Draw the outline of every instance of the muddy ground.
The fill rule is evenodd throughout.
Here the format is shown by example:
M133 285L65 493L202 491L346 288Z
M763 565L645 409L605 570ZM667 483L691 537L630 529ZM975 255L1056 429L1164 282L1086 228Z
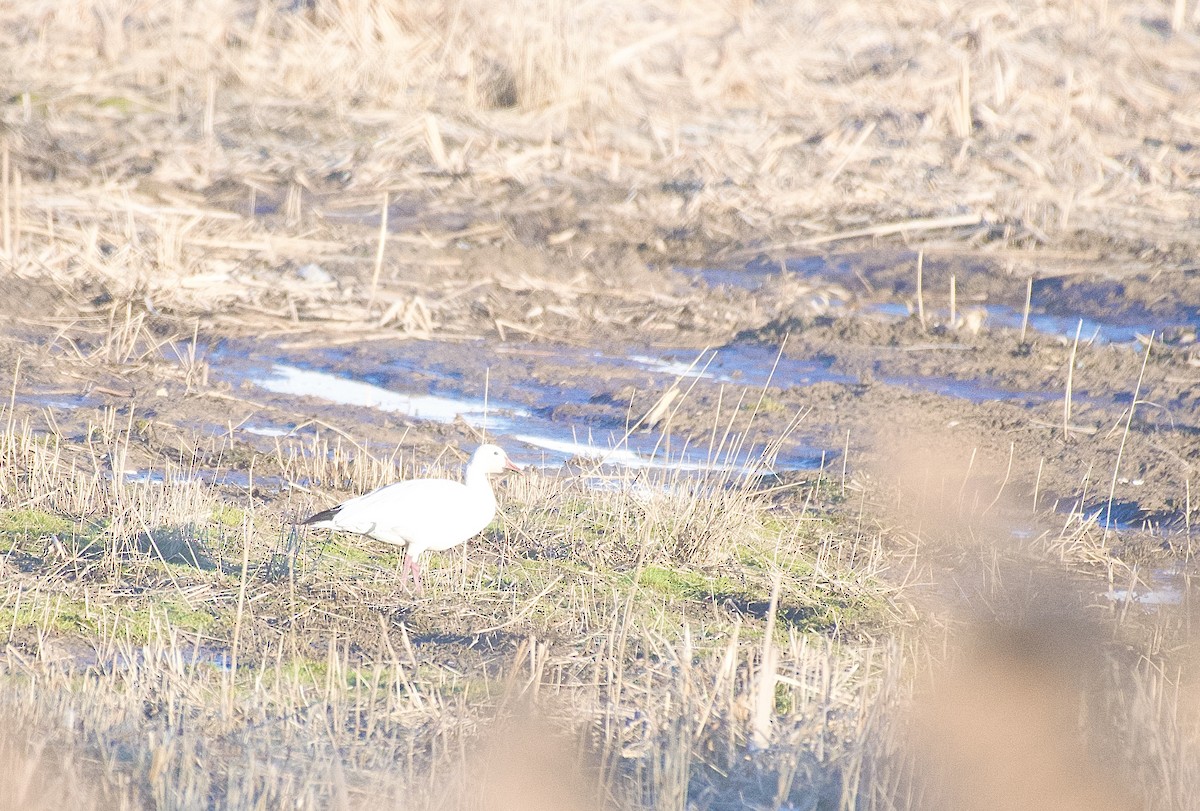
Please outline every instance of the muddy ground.
M473 282L466 266L414 276L409 286L444 290L432 329L361 330L361 321L307 323L305 317L253 319L246 307L191 320L98 299L85 314L38 285L10 279L3 370L14 381L15 414L44 425L79 426L101 406L148 426L147 455L202 445L196 438L226 433L261 451L309 432L336 431L377 448L433 449L446 442L469 448L487 428L482 400L491 398L492 433L518 457L549 469L622 446L671 462L673 452L708 461L736 441L744 465L770 446L774 458L755 472L777 483L805 476L869 476L886 487L905 486L906 458L919 450L996 486L996 500L1028 506L1029 517L1103 513L1109 529L1153 531L1172 552L1186 554L1195 508L1189 492L1200 452L1200 354L1194 344L1200 312L1187 292L1199 283L1186 273L1170 277L1096 272L1035 279L1030 287L988 264L922 257L922 296L916 297L916 256L902 251L840 254L705 270L639 263L632 253L588 260L592 273L557 270L554 258L530 248L484 250L488 276ZM385 406L321 390L330 381L356 381L401 395L437 395L450 399L423 420L420 404ZM323 297L371 312L359 283L312 264L306 272ZM271 391L274 364L333 376ZM266 436L242 430L258 423L275 426ZM956 290L954 319L948 309L951 276ZM653 407L672 389L678 390L657 414ZM504 279L523 278L521 290L509 290ZM39 303L37 316L20 302Z

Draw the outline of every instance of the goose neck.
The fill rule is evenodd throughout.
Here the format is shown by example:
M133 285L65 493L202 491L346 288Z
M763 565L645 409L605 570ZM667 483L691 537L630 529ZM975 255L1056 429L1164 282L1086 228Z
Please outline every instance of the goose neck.
M489 478L487 474L481 470L472 467L468 467L465 474L464 483L468 488L475 489L483 489L491 492L491 486Z

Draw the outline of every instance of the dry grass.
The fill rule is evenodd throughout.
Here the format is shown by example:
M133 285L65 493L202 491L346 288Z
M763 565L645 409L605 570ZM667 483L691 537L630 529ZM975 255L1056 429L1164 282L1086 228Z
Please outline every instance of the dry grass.
M136 430L106 415L81 443L40 435L15 420L4 435L0 482L6 551L0 629L9 632L0 700L8 716L4 780L30 807L159 805L251 807L263 796L285 805L501 808L524 786L545 786L548 772L578 775L564 793L545 796L549 806L644 808L825 806L850 808L1012 807L997 790L1029 770L1012 755L1029 735L1051 742L1040 762L1121 763L1137 777L1125 790L1156 808L1185 808L1197 731L1188 682L1194 664L1176 649L1186 637L1186 615L1163 610L1149 642L1141 641L1137 611L1117 613L1118 647L1097 642L1083 662L1052 644L1022 643L1010 620L1045 593L1073 589L1055 573L1025 595L1020 567L990 555L978 512L998 518L996 481L975 462L923 470L916 452L900 475L925 495L908 505L934 523L877 530L857 510L893 497L870 478L850 481L845 512L812 509L842 489L834 482L790 500L770 501L746 478L705 487L677 474L655 482L632 476L596 490L585 479L531 475L504 483L502 530L434 563L421 601L399 590L393 566L342 540L298 536L282 522L314 505L314 494L287 488L268 501L198 482L187 468L136 481L107 473L88 459L127 454ZM879 580L885 567L905 566L909 536L945 543L955 529L976 539L1000 627L983 626L976 642L940 627L946 612L930 612L918 627L905 620L907 603ZM266 476L290 469L328 487L361 491L400 471L396 455L372 459L349 437L340 446L289 440L251 463ZM1103 546L1070 523L1061 534L1030 538L1024 553L1050 562L1081 543L1097 555ZM1031 789L1085 802L1087 788L1047 766ZM972 746L929 747L925 728L964 737ZM162 538L180 538L209 561L163 553ZM967 753L987 790L951 778ZM1009 704L1010 725L980 739L979 726ZM919 563L936 581L941 558L922 553ZM59 783L42 780L64 758L72 763ZM1075 672L1113 674L1076 685ZM931 720L921 712L926 700L944 712ZM1138 662L1124 660L1128 645L1145 653Z
M1010 560L1008 472L932 453L932 466L806 482L773 499L747 480L625 479L602 491L571 478L529 477L504 487L501 529L435 563L425 600L401 592L388 559L341 539L302 535L287 523L332 495L363 491L414 471L413 456L378 452L334 429L261 455L212 436L171 448L129 412L104 411L79 435L17 417L18 363L0 442L0 632L8 635L0 666L0 794L25 807L512 807L729 808L787 808L1191 807L1198 737L1188 606L1144 616L1135 605L1095 605L1096 578L1079 587L1084 568L1136 584L1093 517L1027 538ZM1119 260L1121 273L1182 269L1195 260L1200 80L1196 15L1180 2L897 4L482 2L157 3L13 3L1 10L0 274L15 322L58 329L48 353L94 388L129 396L130 380L154 379L177 393L206 388L195 323L309 340L322 325L350 341L404 337L631 335L729 336L770 316L688 306L650 265L792 253L872 239L997 259L1013 271L1076 270L1101 255ZM1087 598L1053 617L1086 619L1091 658L1020 622L1047 592ZM944 593L977 592L992 615L972 638ZM1101 775L1130 775L1102 798L1069 775ZM200 475L217 468L246 474L247 487L209 485ZM565 772L574 775L560 795L528 792ZM652 419L670 426L671 400Z
M137 430L107 414L77 443L10 421L0 468L6 589L0 600L0 630L9 632L0 700L8 715L4 780L29 807L161 805L251 807L263 796L285 805L499 808L556 772L578 775L563 794L545 795L547 807L703 808L823 805L848 808L1016 807L997 786L1026 785L1063 803L1086 802L1088 785L1062 779L1064 762L1119 763L1137 777L1125 790L1156 808L1185 808L1197 730L1191 704L1185 615L1163 609L1148 643L1139 636L1144 619L1122 607L1112 631L1127 642L1089 646L1086 662L1042 637L1082 609L1068 606L1028 633L1011 624L1048 592L1070 603L1070 576L1053 573L1023 594L1028 573L991 546L984 520L1004 521L994 472L974 460L905 451L899 478L917 488L899 500L925 523L874 530L858 510L895 498L868 477L849 481L845 512L813 509L841 490L835 481L782 501L766 499L749 478L718 478L707 487L677 473L653 480L632 476L595 488L586 479L531 475L504 482L502 530L434 563L423 600L400 591L393 566L345 540L298 536L282 522L311 508L315 495L287 488L269 501L204 484L187 467L132 481L87 460L126 456ZM916 627L906 620L907 603L879 580L885 567L903 567L914 537L922 548L912 580L946 578L945 559L925 547L971 536L986 570L979 585L1002 623L966 637L939 624L955 614L934 610ZM359 492L403 471L395 454L373 459L348 436L339 445L288 439L250 464L264 475L309 475L323 486ZM1030 538L1022 554L1046 560L1104 555L1097 528L1068 523L1061 533ZM1015 755L1029 736L1048 742L1036 776ZM959 551L950 577L975 578ZM72 764L57 783L42 780L64 758ZM1128 645L1145 653L1141 661L1125 661ZM1006 728L988 721L1005 706Z
M353 323L362 332L456 333L496 328L562 336L572 326L645 320L609 281L639 265L764 250L783 254L844 239L903 238L941 251L979 251L1018 269L1085 262L1101 254L1121 257L1125 269L1186 264L1194 253L1198 121L1189 102L1200 92L1195 14L1167 14L1161 4L1034 2L948 6L917 0L885 8L853 2L801 9L790 3L606 4L529 0L518 5L332 2L286 8L267 2L132 4L97 2L23 4L4 11L5 65L3 247L13 274L56 284L73 298L102 291L116 301L244 323L247 317ZM501 261L480 248L520 244L548 249L571 273ZM291 271L313 261L327 268L337 285L299 277ZM388 239L379 237L380 203L391 200Z
M697 488L665 501L635 486L597 492L549 479L523 479L506 490L506 534L434 569L427 598L417 601L398 589L395 575L352 550L281 541L280 514L295 511L288 498L271 506L243 499L238 526L227 494L220 509L213 489L180 472L137 483L80 466L79 451L15 426L5 437L0 491L7 520L6 593L0 608L10 639L0 690L11 721L6 742L15 782L52 768L60 749L79 764L56 788L111 806L146 802L249 807L261 795L283 804L367 803L387 796L404 807L455 807L489 791L471 775L471 745L488 721L537 705L593 765L594 789L622 807L680 807L694 778L717 795L760 781L764 769L785 769L789 777L767 795L826 782L828 740L856 740L890 650L850 632L854 624L873 624L881 607L871 568L829 567L831 538L771 527L765 505L738 494L741 533L724 537L725 559L738 558L736 569L701 567L677 536L693 537L698 514L713 514L731 498ZM210 567L134 543L139 537L162 538L165 530L183 535L216 562ZM101 540L62 569L54 561L65 530L57 518L80 535L90 533ZM773 753L731 784L726 777L741 772L750 733ZM96 427L118 456L131 434L110 421ZM343 454L327 453L317 476L328 482L344 475ZM841 643L810 635L833 615L842 627ZM52 807L35 782L19 789L34 807ZM818 614L817 590L845 604ZM667 516L677 509L692 517L680 522ZM771 578L786 586L772 596Z

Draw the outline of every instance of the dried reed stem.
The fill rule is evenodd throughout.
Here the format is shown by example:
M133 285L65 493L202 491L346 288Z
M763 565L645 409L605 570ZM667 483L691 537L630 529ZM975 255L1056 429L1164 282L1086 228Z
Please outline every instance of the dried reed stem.
M775 246L778 249L786 248L811 247L828 243L862 237L876 237L933 230L937 230L976 225L983 221L980 214L967 214L933 218L919 218L844 231Z
M1064 400L1063 424L1064 436L1069 436L1072 409L1073 377L1074 364L1082 326L1082 318L1078 323L1073 343L1069 355Z
M922 249L918 253L916 275L917 303L919 320L923 331L926 327L926 321L923 297L923 260L924 254Z
M5 138L0 149L0 194L2 198L0 202L0 230L2 230L3 250L6 259L12 260L12 244L10 186L10 151L8 139Z
M388 231L389 205L389 192L385 191L383 197L381 209L376 251L374 261L370 298L368 309L374 306L378 285L385 254Z
M1146 346L1142 364L1129 407L1126 421L1112 475L1106 510L1105 533L1106 539L1111 530L1112 510L1119 470L1135 410L1137 406L1146 368L1153 344L1154 332L1152 332Z
M846 433L843 456L843 462L841 478L841 495L845 496L848 464L848 458L851 432L849 428Z
M1043 473L1045 461L1045 457L1039 458L1039 464L1035 482L1035 487L1033 493L1032 512L1036 514L1040 496L1040 485Z
M240 581L230 655L226 710L228 715L232 715L233 683L236 678L240 640L244 614L245 600L248 578L250 548L253 531L252 521L248 515L243 521L242 530L243 541L242 548Z
M954 109L953 122L956 136L964 139L970 137L973 126L970 101L971 91L970 62L963 58L960 68L960 77L958 87L957 103Z
M778 665L778 651L775 645L774 633L782 580L781 575L777 573L774 578L759 663L754 681L753 712L751 728L751 738L753 745L759 749L765 749L771 744L771 734L774 715L775 693Z
M956 295L956 277L952 274L950 278L949 312L949 326L953 328L956 324L957 318Z
M1020 343L1025 343L1030 312L1033 281L1032 276L1027 279L1027 287L1025 301L1023 311L1020 338Z

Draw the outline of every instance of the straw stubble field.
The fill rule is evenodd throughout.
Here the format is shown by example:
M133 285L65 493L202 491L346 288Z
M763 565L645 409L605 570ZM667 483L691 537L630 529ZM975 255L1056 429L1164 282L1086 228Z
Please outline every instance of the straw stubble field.
M1 8L0 364L9 385L0 440L1 793L13 807L788 808L1189 808L1197 786L1197 709L1188 588L1198 436L1194 354L1200 164L1200 6L1192 2L631 3L113 2L82 0ZM524 347L532 370L492 369L490 384L517 397L521 374L587 395L543 410L600 425L635 426L721 453L765 448L762 470L799 440L828 451L825 465L766 476L602 473L591 460L503 481L501 518L477 541L433 560L423 598L400 589L395 550L296 529L293 520L396 478L455 469L479 430L276 396L219 378L212 364L239 339L268 354L349 348L345 368L362 369L417 338L435 342L459 371L493 345ZM680 376L672 383L569 366L562 348L739 346L751 341L779 347L775 364L818 358L838 376L806 387L768 374L760 386ZM990 326L973 306L1028 303L1035 290L1083 313L1152 325L1136 351ZM958 399L904 382L930 378L1032 391L1031 401ZM814 265L820 274L777 274L761 286L700 284L687 267L754 273ZM1149 610L1136 598L1166 569L1177 575L1182 604ZM270 441L239 429L267 416L292 428ZM884 324L870 310L900 300L913 316ZM1117 526L1112 508L1131 503L1146 526Z

